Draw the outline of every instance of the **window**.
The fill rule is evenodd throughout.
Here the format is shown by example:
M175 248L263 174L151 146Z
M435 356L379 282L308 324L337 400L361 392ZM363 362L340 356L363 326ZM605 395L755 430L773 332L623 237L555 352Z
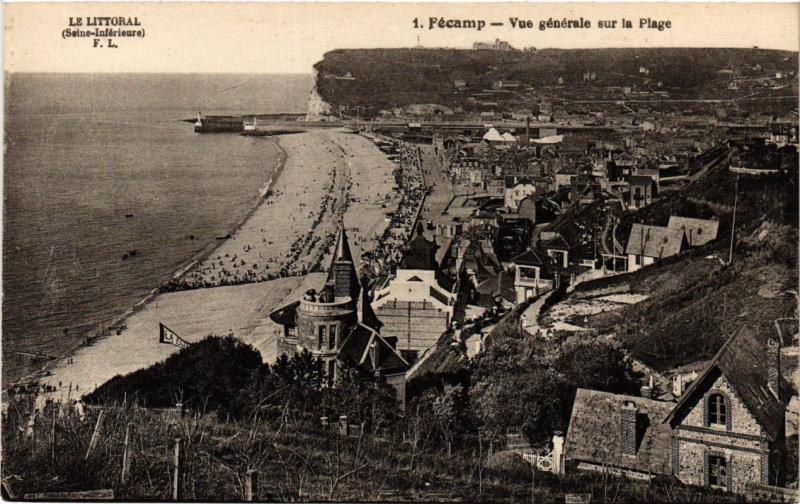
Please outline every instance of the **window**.
M336 348L336 327L337 326L333 325L329 327L329 335L328 350L332 350Z
M716 455L708 456L708 482L710 487L716 487L727 488L728 484L727 466L727 462L723 456Z
M333 360L328 361L327 364L327 377L332 383L335 379L335 360L331 359Z
M635 255L635 264L637 265L641 265L642 263L642 255Z
M318 338L318 349L323 351L326 340L326 326L319 326L318 331L319 331Z
M725 397L722 394L716 393L709 396L708 403L708 425L718 425L727 426L727 414Z

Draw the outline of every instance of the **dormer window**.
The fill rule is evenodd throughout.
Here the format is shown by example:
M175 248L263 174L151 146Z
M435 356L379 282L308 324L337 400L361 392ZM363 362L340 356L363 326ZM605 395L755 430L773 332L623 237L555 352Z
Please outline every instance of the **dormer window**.
M708 399L708 412L707 423L711 426L727 426L728 413L727 408L727 402L725 396L719 393L712 393Z

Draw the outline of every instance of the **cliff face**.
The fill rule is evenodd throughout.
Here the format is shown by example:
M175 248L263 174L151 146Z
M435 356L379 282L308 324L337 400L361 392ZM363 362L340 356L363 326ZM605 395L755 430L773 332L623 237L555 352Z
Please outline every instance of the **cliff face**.
M416 49L363 49L330 51L316 66L316 89L320 99L333 106L360 106L373 111L420 103L433 103L453 107L468 105L467 98L490 88L498 81L515 81L523 88L530 85L535 91L546 90L543 94L580 100L605 98L598 95L616 86L618 96L622 87L646 90L668 90L671 98L721 97L726 98L736 96L727 86L735 76L763 78L796 71L797 53L756 49L647 49L542 50L537 52L505 52L489 50ZM462 81L466 89L457 90L456 81ZM477 99L496 101L497 95ZM518 89L511 89L510 95L518 94ZM783 83L797 80L784 78Z
M331 105L324 100L320 95L317 89L318 70L314 69L314 74L315 84L310 93L307 107L306 120L313 121L323 120L331 115L332 109Z

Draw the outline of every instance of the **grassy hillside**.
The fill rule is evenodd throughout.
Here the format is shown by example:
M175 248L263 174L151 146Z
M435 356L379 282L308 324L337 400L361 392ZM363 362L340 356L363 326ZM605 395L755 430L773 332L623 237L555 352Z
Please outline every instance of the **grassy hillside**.
M646 85L639 71L644 66L650 71L647 77L654 85L658 82L675 97L703 94L726 95L729 76L718 72L724 69L734 69L745 75L753 73L752 67L761 64L761 73L796 70L797 54L785 51L745 49L702 49L648 48L644 49L595 49L577 50L545 49L535 53L434 49L344 49L328 52L314 67L318 71L317 88L322 98L334 105L359 105L377 109L416 103L463 104L467 94L454 92L455 79L465 80L471 92L488 89L494 80L515 80L537 88L556 85L560 76L572 90L582 88L583 72L596 72L597 80L592 83L592 87ZM352 76L351 80L332 78L348 74ZM575 99L587 99L586 89Z
M720 219L719 239L700 248L669 258L635 273L601 279L579 285L574 296L589 297L606 289L649 295L645 301L616 310L598 314L576 322L606 332L614 332L634 356L657 369L663 370L713 356L727 338L744 323L757 326L763 334L773 334L775 318L796 316L797 297L791 292L797 285L797 216L798 201L797 173L758 177L736 177L721 165L681 192L670 193L645 210L623 214L617 236L622 240L633 221L666 226L670 214ZM735 188L739 187L736 218L736 237L732 265L723 265L728 260Z

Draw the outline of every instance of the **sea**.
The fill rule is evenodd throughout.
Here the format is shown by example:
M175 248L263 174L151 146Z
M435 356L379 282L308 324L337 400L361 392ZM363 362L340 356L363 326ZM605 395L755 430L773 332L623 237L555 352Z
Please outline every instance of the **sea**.
M91 336L131 308L213 244L217 236L229 233L260 201L259 192L278 166L281 152L274 139L226 134L196 134L190 121L199 114L251 114L304 112L313 83L312 75L151 74L5 74L5 142L3 180L2 343L3 387L45 366L51 359L67 357L87 336Z

